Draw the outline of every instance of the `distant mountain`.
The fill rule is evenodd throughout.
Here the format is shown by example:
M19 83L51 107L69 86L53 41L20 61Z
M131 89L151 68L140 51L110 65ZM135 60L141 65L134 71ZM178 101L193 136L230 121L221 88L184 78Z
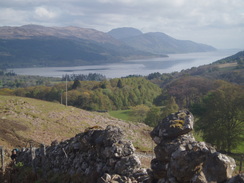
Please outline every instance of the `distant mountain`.
M177 40L163 33L148 33L144 34L139 30L132 28L120 28L112 30L108 33L106 33L92 29L73 27L48 27L37 25L25 25L18 27L12 27L8 26L0 27L0 68L27 67L67 66L90 65L110 63L115 63L124 60L166 56L165 53L183 53L205 51L211 51L215 49L213 47L188 41Z
M132 37L143 35L143 33L139 30L134 28L128 27L123 27L125 28L120 28L114 29L108 32L109 36L110 35L116 39L121 40Z
M119 29L114 29L109 32L108 33L108 34L130 46L136 49L143 51L148 51L155 54L163 54L176 53L180 53L199 52L212 51L217 50L213 47L208 45L192 42L194 41L184 40L178 40L160 32L152 32L143 34L139 30L131 28L117 28Z
M38 25L34 25L30 24L32 25L24 25L20 27L12 27L8 26L0 27L0 38L3 39L30 39L34 37L53 37L67 39L76 39L74 40L80 39L91 40L100 43L107 43L121 45L121 43L115 39L100 31L99 31L92 29L75 27L69 26L71 27L47 27Z
M0 27L0 67L3 68L22 67L45 66L69 66L86 65L110 63L118 62L122 60L153 57L158 57L160 56L151 53L137 50L117 40L105 33L93 29L89 29L74 27L47 27L36 25L26 25L19 27Z

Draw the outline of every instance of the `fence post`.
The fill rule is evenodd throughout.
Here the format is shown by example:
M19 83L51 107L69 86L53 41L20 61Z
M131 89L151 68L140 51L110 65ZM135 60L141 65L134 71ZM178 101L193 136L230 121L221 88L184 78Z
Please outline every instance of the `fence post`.
M45 165L46 161L45 163L46 155L46 148L44 144L41 144L41 155L42 165L43 175L46 179L46 163Z
M2 146L0 146L1 160L2 173L4 174L5 170L4 161L4 147Z
M239 169L239 173L241 173L242 169L242 163L244 155L241 155L240 158L240 164Z
M30 146L31 156L32 168L34 173L36 173L35 160L35 147L32 147L32 143L30 141Z

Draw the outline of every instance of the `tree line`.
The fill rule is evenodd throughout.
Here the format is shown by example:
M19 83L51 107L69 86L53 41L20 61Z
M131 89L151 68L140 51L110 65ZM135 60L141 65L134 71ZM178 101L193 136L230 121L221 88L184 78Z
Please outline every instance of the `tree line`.
M54 86L36 86L24 88L19 88L14 91L15 95L28 97L51 101L55 101L60 102L64 100L67 94L68 101L68 105L76 106L77 107L88 110L111 110L126 109L133 106L144 104L149 106L153 104L153 99L161 93L161 89L156 85L142 77L137 77L135 78L131 77L127 78L113 79L101 81L81 81L77 80L68 82L68 90L66 94L65 90L66 86L65 82L63 82Z
M101 81L106 80L106 76L103 75L98 73L90 73L88 74L70 74L72 75L67 74L63 75L61 80L64 81L73 81L77 80L82 81Z

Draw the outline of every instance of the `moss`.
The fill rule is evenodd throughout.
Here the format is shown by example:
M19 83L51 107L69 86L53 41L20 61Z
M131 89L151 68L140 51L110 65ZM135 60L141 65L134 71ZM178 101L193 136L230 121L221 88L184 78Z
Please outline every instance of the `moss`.
M184 120L172 120L171 119L170 124L171 122L170 127L177 128L181 128L182 129L183 128Z
M182 128L182 125L178 123L174 124L171 124L170 127L177 128Z

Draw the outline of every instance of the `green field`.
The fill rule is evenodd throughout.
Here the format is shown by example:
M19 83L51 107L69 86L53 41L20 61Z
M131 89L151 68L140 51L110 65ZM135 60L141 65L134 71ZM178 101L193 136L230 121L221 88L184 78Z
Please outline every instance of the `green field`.
M132 117L130 115L131 110L119 110L115 111L109 111L109 114L114 117L122 120L129 121L133 121Z

